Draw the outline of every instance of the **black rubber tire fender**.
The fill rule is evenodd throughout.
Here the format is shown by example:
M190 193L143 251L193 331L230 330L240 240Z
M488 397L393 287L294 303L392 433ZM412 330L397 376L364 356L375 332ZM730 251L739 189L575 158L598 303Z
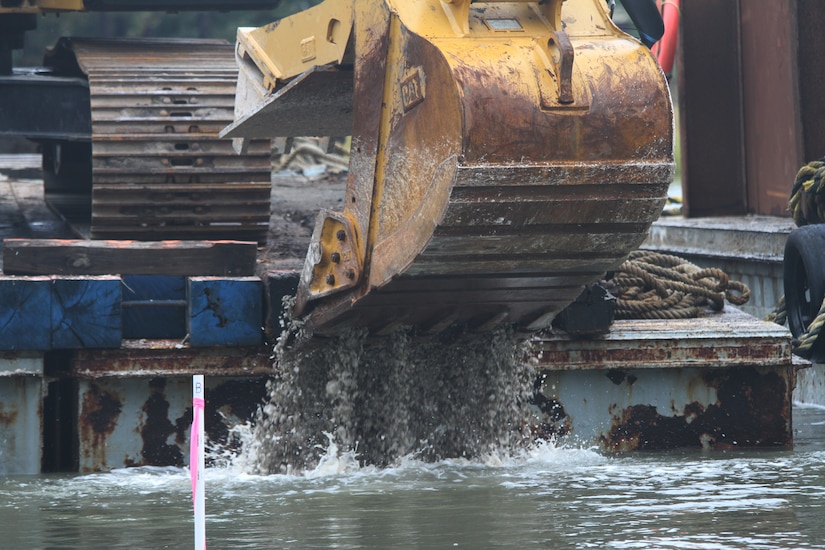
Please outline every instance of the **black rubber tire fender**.
M825 225L807 225L794 230L787 239L784 254L784 290L789 327L795 339L804 334L817 315L825 295Z

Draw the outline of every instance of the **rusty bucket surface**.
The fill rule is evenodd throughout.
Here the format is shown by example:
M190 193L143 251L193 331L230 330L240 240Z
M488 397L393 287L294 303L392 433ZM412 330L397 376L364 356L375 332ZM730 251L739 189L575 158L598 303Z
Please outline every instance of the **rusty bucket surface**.
M435 331L461 320L480 330L511 322L531 331L548 326L558 312L575 299L585 284L598 280L638 246L661 211L674 170L672 109L666 80L649 50L614 26L602 0L518 2L329 0L308 11L265 28L239 31L238 54L242 77L259 79L238 89L261 91L261 102L236 103L236 123L224 133L233 137L280 133L274 98L295 105L302 91L294 80L312 81L311 75L336 73L335 82L352 78L352 158L343 212L321 212L308 254L297 299L296 311L307 315L316 332L329 333L351 326L367 326L376 331L407 324ZM292 48L302 60L265 63L255 56L278 56L261 45L277 43L278 32L299 45ZM338 98L334 109L341 121L350 116ZM325 40L337 46L330 52L317 45ZM319 86L308 86L308 94L316 98ZM276 65L300 74L278 73ZM257 115L268 120L264 125L254 123Z

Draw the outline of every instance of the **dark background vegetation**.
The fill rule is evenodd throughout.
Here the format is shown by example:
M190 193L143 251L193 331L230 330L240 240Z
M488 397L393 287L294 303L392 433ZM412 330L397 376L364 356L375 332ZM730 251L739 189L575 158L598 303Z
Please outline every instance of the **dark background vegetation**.
M167 13L163 12L87 12L39 15L37 29L26 34L24 50L15 53L14 61L16 66L36 66L41 64L45 49L55 44L60 36L91 37L173 37L222 38L234 43L237 27L258 27L316 4L321 0L281 0L278 8L261 11L237 11L227 12L211 11Z
M53 46L61 36L87 37L166 37L221 38L234 44L238 27L254 27L261 26L316 4L321 0L281 0L276 9L252 11L201 11L169 13L156 11L150 12L87 12L49 13L38 16L37 29L25 33L24 48L13 53L13 62L15 67L34 67L42 65L45 50ZM38 151L36 144L23 138L0 135L0 154L17 154L34 153Z

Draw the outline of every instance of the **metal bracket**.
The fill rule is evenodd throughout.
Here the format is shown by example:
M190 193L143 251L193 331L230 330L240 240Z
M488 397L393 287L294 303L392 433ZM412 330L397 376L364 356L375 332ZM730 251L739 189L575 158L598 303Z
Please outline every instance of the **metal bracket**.
M319 215L312 237L299 284L294 313L301 316L308 302L332 294L354 287L360 280L362 271L361 260L358 254L355 226L351 219L342 213L324 210Z
M571 41L565 32L561 31L555 31L548 40L548 48L557 47L560 53L560 57L558 62L559 78L559 103L567 105L574 102L572 78L574 57L574 50Z

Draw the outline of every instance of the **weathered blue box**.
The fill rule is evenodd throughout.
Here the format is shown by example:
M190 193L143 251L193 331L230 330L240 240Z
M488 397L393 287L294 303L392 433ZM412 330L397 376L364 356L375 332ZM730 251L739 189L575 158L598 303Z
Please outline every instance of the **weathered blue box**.
M48 350L51 346L51 281L49 277L34 276L28 277L4 276L0 274L0 350Z
M263 283L258 277L229 278L207 277L189 277L188 282L188 307L187 324L190 345L194 347L221 346L255 346L263 343Z
M54 277L52 285L51 332L51 345L53 349L106 348L117 348L121 346L122 332L121 307L122 296L120 278L116 276L78 276L74 277Z

